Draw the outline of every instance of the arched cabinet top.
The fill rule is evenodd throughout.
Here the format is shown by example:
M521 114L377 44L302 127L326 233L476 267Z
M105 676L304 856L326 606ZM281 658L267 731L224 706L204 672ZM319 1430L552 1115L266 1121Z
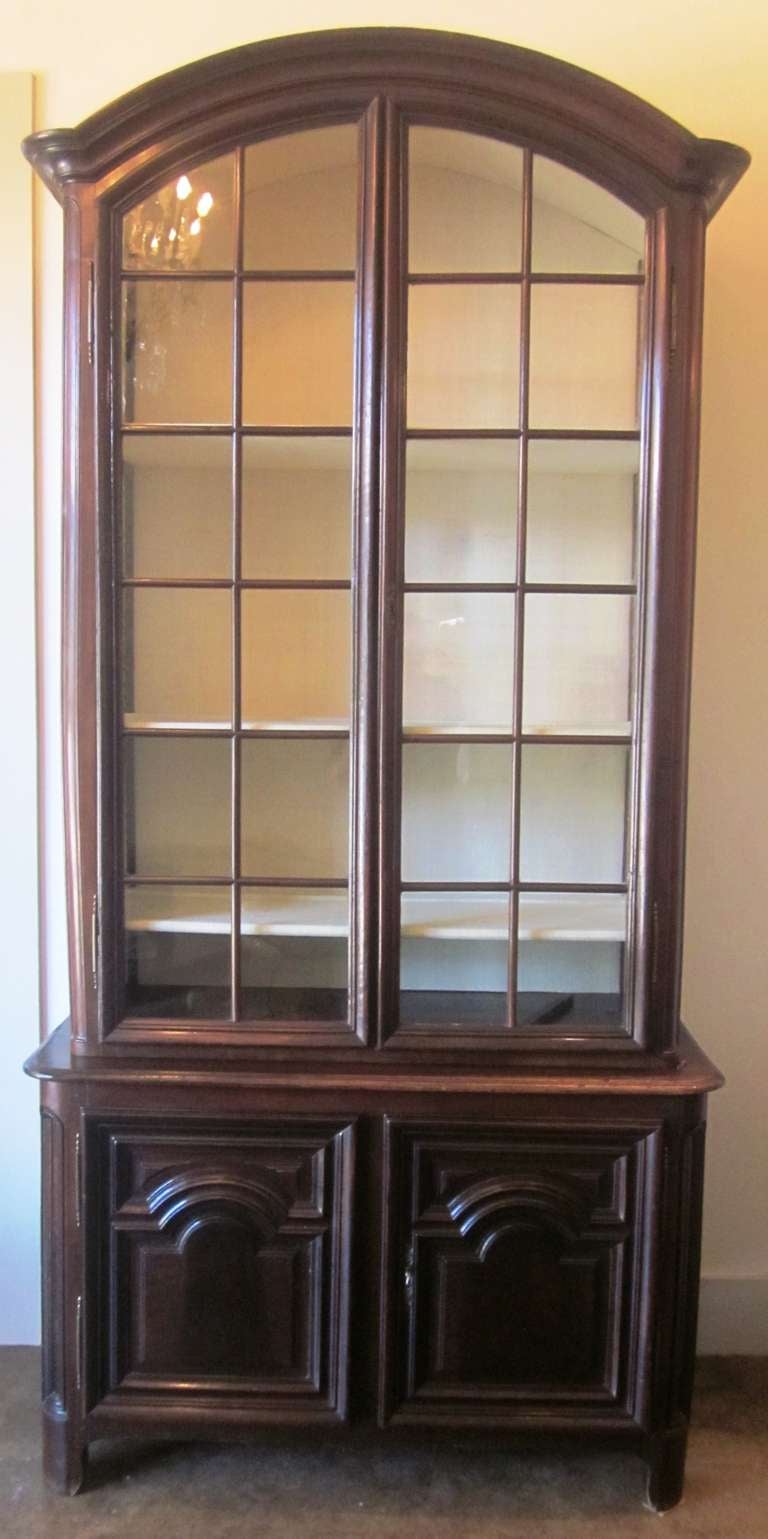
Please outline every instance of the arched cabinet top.
M177 69L133 90L70 129L49 130L30 136L23 145L28 159L61 202L68 184L99 182L130 166L133 180L140 166L148 179L185 156L203 154L224 142L361 111L378 93L390 96L403 110L516 138L625 193L634 188L639 202L650 206L675 192L699 197L711 218L749 165L748 152L729 143L698 138L665 114L625 90L580 68L531 50L471 36L416 29L367 28L318 32L245 45Z

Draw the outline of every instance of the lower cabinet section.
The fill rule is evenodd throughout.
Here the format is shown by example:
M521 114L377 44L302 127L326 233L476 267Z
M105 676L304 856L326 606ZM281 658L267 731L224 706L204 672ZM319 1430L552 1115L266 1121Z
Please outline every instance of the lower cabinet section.
M91 1252L97 1327L90 1330L92 1403L234 1398L266 1413L345 1417L349 1347L365 1303L379 1290L378 1420L432 1423L643 1422L648 1329L647 1281L654 1265L654 1217L658 1196L660 1128L555 1128L527 1123L434 1123L386 1118L371 1119L380 1149L381 1204L365 1216L370 1233L356 1239L369 1257L381 1258L380 1276L369 1270L363 1297L350 1298L355 1124L347 1122L98 1119L87 1136L92 1188L98 1192L96 1238Z
M89 1157L98 1187L98 1225L93 1257L99 1326L90 1333L95 1355L93 1380L98 1399L174 1401L200 1396L244 1399L267 1412L344 1417L346 1405L349 1250L354 1128L351 1122L231 1124L216 1122L99 1121L89 1137Z
M224 1437L256 1434L260 1425L359 1423L386 1436L404 1430L578 1431L618 1438L645 1455L651 1471L650 1499L657 1508L674 1504L682 1488L694 1356L704 1134L703 1097L628 1096L471 1096L431 1097L344 1086L288 1095L212 1090L209 1097L145 1086L145 1107L110 1104L110 1092L44 1091L45 1341L44 1413L46 1469L60 1490L80 1488L88 1443L105 1435Z
M387 1350L380 1408L381 1420L502 1424L643 1422L646 1387L642 1371L648 1348L648 1311L642 1288L653 1267L653 1213L659 1197L660 1130L570 1129L566 1132L533 1126L463 1125L445 1126L389 1121L386 1130L387 1165L390 1176L387 1235Z

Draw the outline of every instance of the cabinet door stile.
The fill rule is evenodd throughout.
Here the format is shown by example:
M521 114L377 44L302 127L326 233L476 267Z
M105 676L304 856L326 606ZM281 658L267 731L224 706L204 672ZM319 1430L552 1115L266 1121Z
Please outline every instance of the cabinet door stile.
M379 1040L384 1042L394 1029L398 1011L399 973L401 748L403 624L403 511L405 464L404 422L407 297L405 278L407 255L407 131L402 115L392 102L386 104L386 161L381 218L384 249L382 307L383 312L380 483L381 493L380 616L380 764L379 851L380 927L378 953L379 1015Z
M380 215L385 193L386 105L382 97L375 98L362 120L358 204L358 313L356 343L356 391L353 472L354 527L352 561L354 598L353 683L351 758L352 788L350 858L351 877L349 985L351 1018L357 1037L366 1044L374 1031L377 1016L376 941L378 922L376 891L378 835L376 811L378 790L377 727L379 698L378 543L380 520L379 460L382 435L378 399L382 384L384 320L381 299L384 242Z

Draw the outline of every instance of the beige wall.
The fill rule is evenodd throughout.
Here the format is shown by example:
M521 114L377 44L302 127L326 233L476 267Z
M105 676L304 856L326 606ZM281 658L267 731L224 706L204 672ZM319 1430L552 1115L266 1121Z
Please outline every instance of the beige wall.
M388 23L472 30L551 52L614 80L655 103L702 135L738 140L752 150L756 164L712 226L708 267L698 597L696 625L685 983L685 1016L728 1075L728 1087L713 1103L704 1269L712 1278L743 1279L752 1314L717 1313L717 1290L706 1322L709 1345L759 1344L758 1304L768 1288L768 1196L764 1102L768 1079L768 1039L763 1022L768 986L765 904L768 870L768 822L763 809L768 740L768 692L765 688L768 442L768 319L766 255L768 248L768 32L762 0L645 0L644 6L606 5L605 0L551 0L536 8L517 0L479 0L470 10L453 0L389 0L385 8L347 0L283 0L254 8L243 0L222 0L213 10L139 0L122 13L88 0L68 8L43 0L19 13L0 46L0 68L34 70L38 83L37 127L68 124L151 75L256 37L328 26ZM58 737L58 659L60 220L52 200L41 193L37 257L39 280L39 522L42 662L45 1016L51 1026L66 1008Z

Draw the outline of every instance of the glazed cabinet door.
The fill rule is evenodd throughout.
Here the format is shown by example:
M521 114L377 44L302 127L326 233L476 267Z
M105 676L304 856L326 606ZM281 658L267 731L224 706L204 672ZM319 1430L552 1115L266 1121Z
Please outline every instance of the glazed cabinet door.
M97 1319L88 1323L91 1403L152 1404L237 1399L252 1416L343 1418L346 1412L346 1351L353 1126L340 1122L229 1122L188 1118L148 1119L103 1119L87 1133L88 1177L98 1191L98 1222L91 1260Z
M315 1044L365 1034L364 970L355 964L356 896L350 876L359 856L354 809L367 810L368 792L355 791L354 774L363 770L356 723L369 687L357 664L356 626L366 622L365 486L372 482L362 404L371 389L358 342L364 298L358 209L371 135L370 121L358 117L249 142L212 160L180 164L171 178L115 214L122 256L113 325L118 347L113 489L117 586L114 625L119 681L116 699L119 870L114 888L117 952L112 1016L128 1036L161 1034L169 1019L220 1038L230 1025L237 1040L280 1034L293 1045L301 1028Z
M645 1390L642 1367L650 1330L640 1284L653 1264L653 1216L658 1194L658 1129L524 1125L441 1125L389 1122L385 1138L390 1221L385 1273L390 1331L382 1371L380 1413L383 1421L454 1424L539 1425L643 1423Z
M401 206L397 301L403 393L391 406L392 488L383 505L385 580L398 623L384 636L386 695L383 799L391 820L381 847L386 962L381 1033L402 1043L476 1047L483 1038L518 1046L617 1046L635 1032L633 1009L639 639L643 614L644 430L648 347L645 222L640 212L587 178L529 150L484 134L405 119L400 127Z

